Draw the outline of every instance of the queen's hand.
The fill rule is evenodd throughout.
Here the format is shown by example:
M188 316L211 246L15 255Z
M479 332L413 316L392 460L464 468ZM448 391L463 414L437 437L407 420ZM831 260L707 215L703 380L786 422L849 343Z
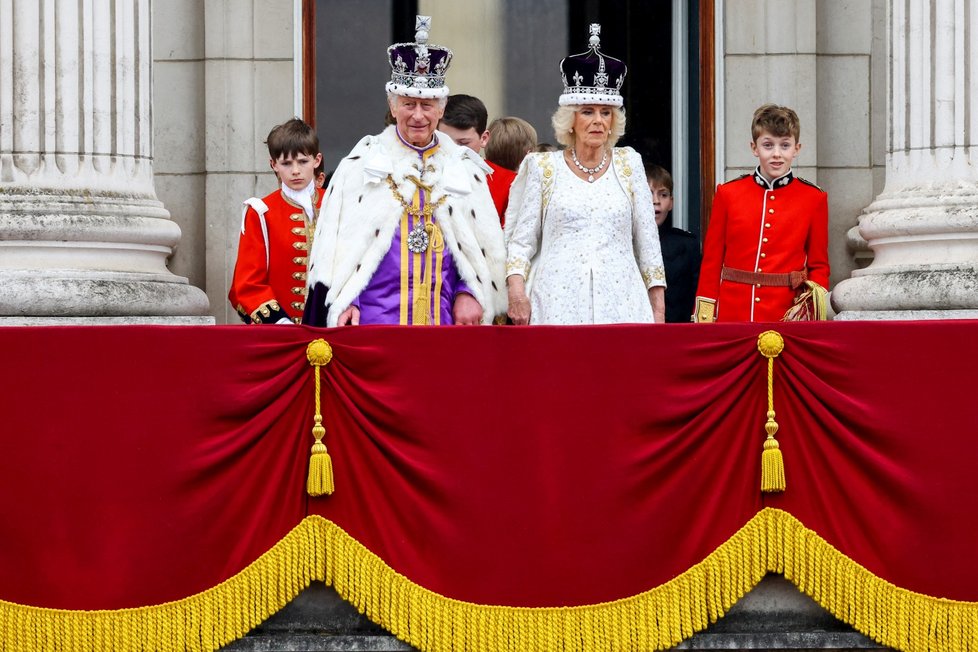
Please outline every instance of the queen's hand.
M524 278L517 274L507 276L508 300L508 309L507 314L514 324L519 325L527 325L529 322L531 309L530 302L526 294Z
M649 299L653 312L654 323L665 323L665 289L661 286L654 286L648 290Z

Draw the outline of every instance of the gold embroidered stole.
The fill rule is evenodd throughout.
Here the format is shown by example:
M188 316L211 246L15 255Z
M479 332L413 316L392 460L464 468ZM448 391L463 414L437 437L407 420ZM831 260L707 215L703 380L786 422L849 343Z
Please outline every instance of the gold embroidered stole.
M401 222L401 255L399 323L403 325L440 325L442 278L441 268L443 264L445 244L441 229L433 220L433 211L448 198L444 197L432 203L432 187L424 184L419 178L412 176L406 178L415 185L415 191L409 204L399 192L392 178L388 176L388 183L394 196L404 207ZM410 234L420 220L428 239L428 245L423 252L411 251L408 242ZM422 153L422 171L430 155L437 151L437 146ZM409 296L413 299L409 311Z

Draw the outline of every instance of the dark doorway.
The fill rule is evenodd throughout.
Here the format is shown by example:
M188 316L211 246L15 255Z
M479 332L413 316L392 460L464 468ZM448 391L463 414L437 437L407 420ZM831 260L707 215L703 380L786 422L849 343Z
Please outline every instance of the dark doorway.
M627 132L620 144L635 148L647 163L651 162L672 170L672 119L671 115L672 37L672 1L627 0L611 3L594 0L571 0L568 51L576 53L586 50L590 23L601 23L601 50L606 54L623 60L629 68L623 90L627 120Z
M326 169L331 171L364 135L379 133L384 127L384 120L388 110L383 86L390 79L390 65L384 53L391 43L413 41L417 0L374 0L368 3L357 0L315 0L315 122L320 138Z
M595 0L569 0L568 52L581 52L586 49L590 23L601 23L601 51L627 62L628 72L623 90L627 122L626 133L620 144L630 146L640 153L647 164L658 164L671 172L676 186L677 203L672 222L699 235L702 178L699 131L700 115L700 0L677 3L672 0L621 0L614 2ZM680 67L686 71L686 79L673 80ZM685 43L676 44L677 33L684 38ZM683 102L676 102L675 93L681 94ZM686 14L675 15L677 6ZM681 105L681 115L673 115ZM681 159L674 157L678 149Z

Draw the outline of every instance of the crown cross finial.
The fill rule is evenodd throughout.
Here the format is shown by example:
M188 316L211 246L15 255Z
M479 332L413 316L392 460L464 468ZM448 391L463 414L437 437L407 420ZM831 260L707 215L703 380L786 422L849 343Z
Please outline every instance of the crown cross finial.
M421 45L423 45L427 43L431 26L431 16L416 15L416 42Z
M590 36L589 40L589 44L593 49L597 49L600 44L600 38L601 28L600 24L596 23L591 23L589 27L589 32Z
M430 71L430 54L427 46L431 24L431 17L418 15L416 18L416 45L415 50L417 54L414 71L419 75L427 75ZM418 83L428 81L419 78L415 80L415 85L424 87L426 83Z

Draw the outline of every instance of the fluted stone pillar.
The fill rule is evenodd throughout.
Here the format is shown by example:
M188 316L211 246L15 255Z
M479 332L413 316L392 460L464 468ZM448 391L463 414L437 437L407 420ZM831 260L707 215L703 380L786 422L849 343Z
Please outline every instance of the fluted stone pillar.
M109 322L210 323L206 294L168 271L165 262L180 239L180 231L155 195L152 166L150 0L0 0L0 323Z
M837 285L831 297L839 319L891 319L978 318L978 3L973 0L903 0L889 3L888 140L885 189L863 213L853 240L865 239L875 256L871 264Z

